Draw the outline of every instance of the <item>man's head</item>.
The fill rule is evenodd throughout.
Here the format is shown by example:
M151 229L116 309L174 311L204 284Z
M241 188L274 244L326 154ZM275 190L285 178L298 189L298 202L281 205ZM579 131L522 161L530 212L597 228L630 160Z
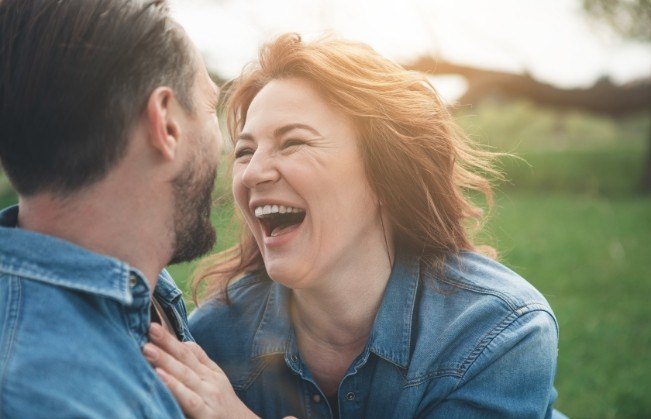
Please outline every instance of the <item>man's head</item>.
M171 19L164 0L0 0L0 162L21 199L45 193L64 198L72 196L105 179L125 158L144 114L148 119L151 133L157 121L165 129L176 126L165 123L169 110L177 110L176 115L187 114L178 132L159 132L161 138L178 134L188 140L183 164L176 163L177 175L170 181L176 203L173 229L175 233L172 257L174 261L186 260L208 250L214 241L214 232L209 222L210 196L215 170L218 134L214 108L209 116L205 108L213 105L204 91L214 89L198 54L179 25ZM189 234L197 235L195 246L185 237Z
M2 0L0 6L0 159L18 194L27 196L43 191L66 193L73 192L102 178L126 151L128 133L154 87L167 84L174 88L178 99L190 109L192 105L190 95L196 61L191 58L191 50L183 33L169 17L163 1L105 0L28 1L22 0Z

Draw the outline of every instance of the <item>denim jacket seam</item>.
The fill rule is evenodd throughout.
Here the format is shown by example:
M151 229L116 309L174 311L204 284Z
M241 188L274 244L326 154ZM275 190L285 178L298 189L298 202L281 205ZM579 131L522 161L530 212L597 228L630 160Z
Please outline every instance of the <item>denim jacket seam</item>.
M452 368L438 369L407 381L404 386L405 388L419 385L432 379L450 376L459 379L459 383L457 385L462 382L464 376L485 349L492 341L496 337L524 315L537 311L547 312L554 321L557 331L558 327L554 316L544 304L534 302L517 308L510 313L492 329L482 337L469 354L464 359L457 368Z
M439 378L449 376L457 379L457 384L449 391L451 392L457 389L462 382L465 375L475 361L483 351L498 334L505 329L519 317L515 312L511 312L499 323L484 336L465 359L461 362L457 368L438 369L426 374L408 381L404 387L410 387L422 384L435 378Z
M555 328L557 336L558 338L559 334L559 329L558 322L553 312L550 307L544 304L537 302L532 302L525 304L516 310L519 318L529 313L537 311L545 312L550 316L553 321Z
M405 384L402 386L405 388L417 386L424 383L436 378L449 377L454 377L458 379L462 378L462 374L459 369L449 368L445 369L438 369L429 373L419 376L410 380L406 380Z
M47 275L22 268L18 269L6 269L4 264L0 264L0 273L15 276L24 279L36 281L48 284L90 293L97 294L124 301L124 298L116 293L114 289L108 290L105 288L94 287L82 284L72 281L68 281L54 278ZM121 273L121 269L112 269L116 273Z
M3 330L6 330L5 327L9 322L13 322L15 326L11 329L11 335L7 337L7 350L2 358L2 371L0 371L0 402L5 393L4 391L10 360L13 359L13 355L15 347L15 340L20 324L20 310L23 300L22 285L20 278L14 277L16 278L10 278L10 282L17 282L17 293L18 297L16 301L13 310L11 308L14 302L15 301L11 301L6 310L11 311L15 310L15 318L8 317L6 321L3 325ZM0 412L0 418L4 417L3 408ZM0 403L0 405L4 405L4 403Z
M448 284L449 285L464 289L466 290L480 293L494 296L495 297L506 303L510 310L514 311L518 310L518 305L514 304L513 300L508 294L504 293L498 292L494 290L478 286L464 281L457 277L455 281L448 278L439 278L440 281ZM535 303L541 304L536 301ZM525 303L525 305L529 303Z
M480 341L461 364L459 381L455 387L454 391L460 386L464 379L466 374L471 368L483 352L490 344L494 339L506 330L517 321L521 319L528 314L540 311L549 314L556 323L556 320L549 310L539 304L535 303L534 304L522 306L515 310L507 316L488 333Z

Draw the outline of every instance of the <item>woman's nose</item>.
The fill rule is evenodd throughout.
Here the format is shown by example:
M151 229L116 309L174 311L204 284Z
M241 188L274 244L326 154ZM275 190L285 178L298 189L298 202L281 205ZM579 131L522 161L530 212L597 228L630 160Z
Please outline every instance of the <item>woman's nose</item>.
M242 181L246 187L251 188L267 183L273 183L280 177L273 156L258 149L251 157L242 175Z

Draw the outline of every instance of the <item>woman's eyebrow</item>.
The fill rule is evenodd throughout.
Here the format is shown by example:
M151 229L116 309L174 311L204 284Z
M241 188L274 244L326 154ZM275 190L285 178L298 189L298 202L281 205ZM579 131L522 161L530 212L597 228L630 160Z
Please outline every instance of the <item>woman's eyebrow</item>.
M308 125L299 123L294 123L292 124L288 124L278 128L274 130L274 136L279 137L288 132L295 129L303 129L309 131L315 135L320 136L322 135L314 128Z
M314 134L314 135L321 136L320 132L319 132L314 128L308 125L300 123L291 123L293 124L288 124L275 129L274 132L274 137L279 137L295 129L303 129L308 131ZM249 133L242 133L237 137L236 142L241 141L255 141L253 135Z
M242 133L236 138L236 142L240 141L244 141L246 140L250 141L254 141L254 139L252 135L248 133Z

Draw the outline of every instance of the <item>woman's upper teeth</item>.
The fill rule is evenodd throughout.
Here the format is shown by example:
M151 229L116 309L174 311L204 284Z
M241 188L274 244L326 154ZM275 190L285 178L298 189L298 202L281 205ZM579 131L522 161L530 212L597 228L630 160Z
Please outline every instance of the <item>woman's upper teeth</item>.
M295 213L304 212L304 210L302 209L286 206L280 205L266 205L262 206L255 207L255 216L259 218L272 214L276 214L278 213L282 214L289 213Z

